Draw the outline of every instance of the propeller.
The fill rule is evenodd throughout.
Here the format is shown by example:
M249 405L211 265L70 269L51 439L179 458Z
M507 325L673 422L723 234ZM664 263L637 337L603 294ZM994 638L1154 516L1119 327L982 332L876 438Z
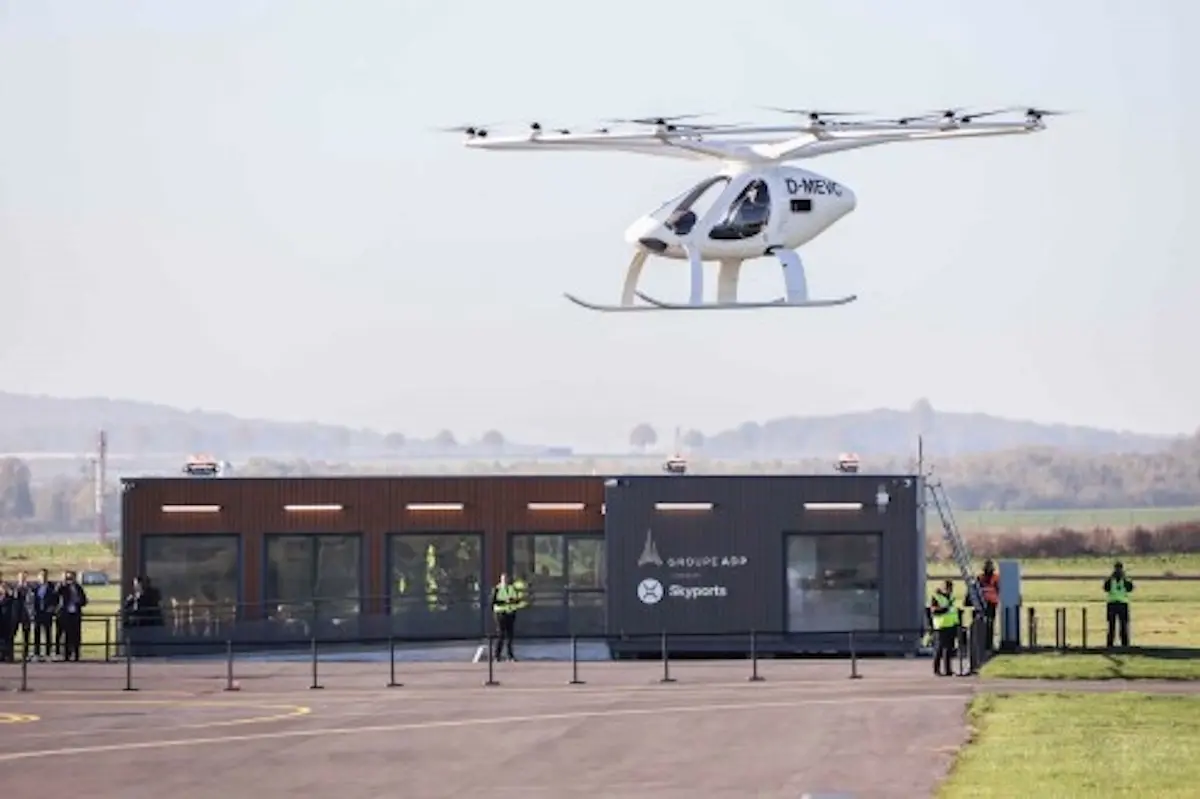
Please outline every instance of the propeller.
M1049 116L1056 116L1069 114L1069 111L1041 109L1033 107L1025 109L1024 113L1027 117L1034 120L1039 120L1044 117Z
M463 133L469 137L478 137L482 138L487 136L488 132L486 126L470 125L458 125L436 128L435 130L439 132L456 133Z
M683 120L694 119L709 115L710 112L705 112L668 116L659 116L628 118L615 118L604 121L617 124L627 124L648 125L673 130L685 127L697 127L688 125L678 125L672 124Z
M962 123L969 123L974 120L980 118L984 118L1012 112L1012 108L1005 108L981 112L965 114L959 117L958 121Z
M853 112L845 111L830 111L811 109L802 109L767 106L764 109L792 115L805 116L812 122L817 123L821 122L823 117L841 117L862 115L868 112L857 111Z

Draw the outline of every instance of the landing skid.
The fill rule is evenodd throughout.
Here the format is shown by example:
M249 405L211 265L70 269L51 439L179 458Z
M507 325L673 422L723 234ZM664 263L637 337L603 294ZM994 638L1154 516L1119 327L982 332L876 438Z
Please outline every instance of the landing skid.
M564 293L565 297L574 304L589 310L608 313L613 312L626 312L659 311L666 310L665 308L655 305L643 305L603 304L588 302L569 293Z
M704 302L695 304L683 303L671 303L656 299L641 292L636 292L638 297L655 308L663 310L725 310L779 308L801 308L830 307L848 304L856 300L857 294L834 299L794 301L790 302L783 298L771 301L749 302ZM647 306L633 306L640 309Z

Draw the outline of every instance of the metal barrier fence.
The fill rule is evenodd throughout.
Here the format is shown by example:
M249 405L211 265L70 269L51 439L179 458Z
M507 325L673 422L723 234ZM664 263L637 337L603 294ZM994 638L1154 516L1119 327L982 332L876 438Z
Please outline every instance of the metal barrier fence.
M487 635L487 619L477 606L462 609L467 625L454 625L443 633L437 628L448 619L402 611L384 615L354 617L320 613L321 603L311 603L309 612L280 619L238 620L245 608L236 608L233 617L220 617L198 608L186 619L167 619L159 628L134 628L132 639L136 655L209 654L223 652L230 640L239 651L294 648L299 640L305 647L313 639L332 645L381 645L387 641L439 643L481 640ZM991 637L1001 651L1038 651L1084 649L1104 645L1105 605L1090 606L1056 607L1041 605L1009 609L995 618ZM131 631L121 613L83 614L81 654L85 660L111 662L123 659ZM535 610L522 611L519 635L522 639L567 640L573 635L580 641L627 641L631 638L621 633L605 633L588 612L579 623L568 617L566 624L537 625ZM843 633L760 632L756 633L757 642L810 641L823 636L834 649L848 640ZM725 639L735 643L734 649L745 649L747 633L699 634L672 633L673 637L703 638L713 642ZM917 640L928 631L858 632L858 640L865 643L887 635ZM47 660L62 654L63 632L52 628L50 645L40 651ZM18 655L33 644L18 631L13 642ZM1131 619L1128 630L1132 639L1136 623ZM569 629L569 633L553 631L555 627ZM973 623L967 610L967 628Z
M1050 607L1052 622L1045 622L1046 614L1040 613L1038 607L1017 607L1007 609L996 621L997 633L1001 638L1003 651L1004 631L1009 630L1013 632L1008 648L1011 652L1089 650L1110 645L1107 639L1101 641L1089 639L1089 606L1073 608L1078 613L1071 613L1068 607ZM1043 641L1041 633L1043 624L1053 627L1053 643ZM1134 628L1133 619L1126 621L1130 647L1134 645ZM1107 622L1101 605L1098 620ZM1072 641L1072 637L1076 632L1079 636ZM1118 637L1114 644L1121 643Z
M192 641L161 645L152 657L139 657L136 645L126 638L120 642L120 653L75 663L43 663L22 656L17 663L0 665L0 688L16 691L168 691L184 689L238 691L246 681L266 692L304 688L321 690L330 678L349 688L400 688L406 684L466 687L472 684L490 687L501 684L496 654L497 636L489 635L480 639L416 638L389 637L383 640L329 641L315 637L293 641L289 652L266 654L248 651L229 638L221 654L198 653ZM681 657L674 652L681 640L712 637L706 634L662 632L652 636L623 636L658 645L656 659L628 661L625 668L654 668L659 684L678 683L681 664L713 664L710 659ZM559 669L565 685L585 685L585 659L580 656L581 645L612 642L612 636L571 636L552 639L566 648L565 658L534 662L542 675ZM981 619L962 628L954 657L959 677L976 674L990 653L982 634L987 627ZM785 634L750 631L734 634L744 638L749 646L741 659L721 659L724 674L735 672L742 661L745 681L762 683L769 678L761 665L768 660L776 665L785 659L761 653L760 642L766 634L775 637ZM842 662L846 679L863 679L864 671L857 641L862 634L849 630L841 635L847 655L842 658L786 658L789 662L818 661L831 677ZM455 644L475 648L475 657L459 660L407 660L401 652L406 647ZM527 642L516 641L517 653ZM911 635L919 631L898 631Z

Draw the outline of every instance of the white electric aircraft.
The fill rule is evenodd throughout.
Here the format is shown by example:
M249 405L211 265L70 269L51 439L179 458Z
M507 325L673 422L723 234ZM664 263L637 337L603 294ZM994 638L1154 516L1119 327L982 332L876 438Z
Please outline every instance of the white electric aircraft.
M785 163L843 151L891 143L1023 134L1045 130L1043 118L1060 112L1031 108L969 113L953 109L894 119L854 119L857 113L786 109L772 109L805 118L801 125L700 125L681 122L701 114L611 121L642 128L638 130L551 131L534 122L525 136L492 137L485 126L465 126L448 129L466 133L466 146L474 149L528 151L612 151L720 162L721 170L637 221L626 230L625 239L635 246L619 305L595 304L566 293L570 301L591 310L607 312L823 307L854 302L856 295L827 299L810 299L803 264L796 251L856 208L857 198L850 188L827 177ZM649 255L688 262L692 285L687 303L671 303L644 294L636 287ZM767 302L738 302L737 287L743 261L773 255L781 264L786 297ZM703 301L703 262L719 262L717 302ZM995 119L1005 113L1017 117L1008 121Z

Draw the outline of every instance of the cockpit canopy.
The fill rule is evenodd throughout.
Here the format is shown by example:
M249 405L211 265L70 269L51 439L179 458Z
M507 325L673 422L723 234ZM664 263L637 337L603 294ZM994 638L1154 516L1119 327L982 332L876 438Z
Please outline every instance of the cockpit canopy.
M733 202L727 216L710 231L710 238L718 240L740 240L750 238L757 235L763 231L770 219L771 202L769 190L765 180L755 179L748 184Z
M763 231L770 220L771 198L767 182L762 179L754 179L743 188L730 204L726 212L708 235L713 240L743 240L757 235ZM732 180L729 176L720 175L706 179L690 190L665 204L652 215L669 230L680 236L688 236L700 219L707 214Z

